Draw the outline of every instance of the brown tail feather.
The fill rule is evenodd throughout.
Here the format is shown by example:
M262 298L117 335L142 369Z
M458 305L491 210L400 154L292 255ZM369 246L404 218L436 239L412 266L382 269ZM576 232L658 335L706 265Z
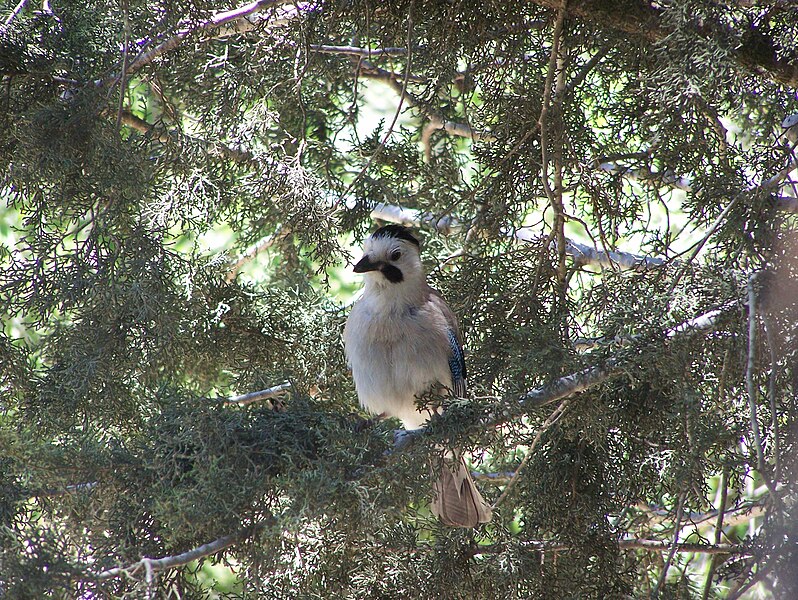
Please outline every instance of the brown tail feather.
M433 485L432 512L437 515L446 526L472 528L481 523L489 522L492 515L491 507L485 501L477 489L463 458L457 452L452 457L443 458L439 476Z

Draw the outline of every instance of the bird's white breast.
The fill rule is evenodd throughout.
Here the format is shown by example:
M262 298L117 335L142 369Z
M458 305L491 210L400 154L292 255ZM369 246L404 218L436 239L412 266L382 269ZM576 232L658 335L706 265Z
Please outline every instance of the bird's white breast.
M416 408L416 398L436 383L451 387L451 374L448 361L449 345L445 320L440 312L428 302L418 307L393 307L390 311L379 305L379 299L364 296L353 307L344 332L346 352L361 405L369 411L377 414L384 413L401 419L407 428L419 428L428 418L428 413L419 413Z

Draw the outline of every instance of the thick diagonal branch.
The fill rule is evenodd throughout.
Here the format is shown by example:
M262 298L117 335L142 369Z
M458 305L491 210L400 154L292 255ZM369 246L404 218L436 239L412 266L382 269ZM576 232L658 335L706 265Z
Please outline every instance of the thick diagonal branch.
M626 33L650 42L659 42L674 32L663 24L663 11L654 3L643 0L631 0L623 2L608 2L601 0L570 0L567 6L567 13L584 21ZM798 65L791 61L780 52L776 40L756 26L751 26L743 35L739 42L726 48L727 53L741 66L755 73L767 76L774 81L792 87L798 87ZM738 35L723 24L706 20L696 26L696 34L706 39L738 39ZM562 5L562 0L532 0L536 4L553 10L559 10Z

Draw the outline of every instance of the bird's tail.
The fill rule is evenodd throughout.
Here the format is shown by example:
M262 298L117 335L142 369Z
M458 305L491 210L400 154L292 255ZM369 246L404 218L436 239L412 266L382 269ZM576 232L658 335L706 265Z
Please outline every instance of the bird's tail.
M433 498L431 508L433 513L438 516L445 525L456 527L472 528L481 523L489 522L493 514L490 505L485 501L476 487L463 458L458 451L446 455L441 461L438 478L433 485Z

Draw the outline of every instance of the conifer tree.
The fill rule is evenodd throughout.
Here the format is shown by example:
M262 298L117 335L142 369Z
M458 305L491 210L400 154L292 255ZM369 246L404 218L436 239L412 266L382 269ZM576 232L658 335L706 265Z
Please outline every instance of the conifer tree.
M0 7L0 557L0 598L798 598L796 475L798 199L798 7L782 0L483 1L178 0L85 2L19 0ZM359 410L340 337L357 282L349 271L366 234L386 221L411 225L420 236L430 283L441 291L462 322L469 375L467 398L423 397L445 409L423 429L396 436L397 421L371 419ZM473 530L444 528L429 511L429 456L443 447L466 448L477 484L494 509L494 520Z

